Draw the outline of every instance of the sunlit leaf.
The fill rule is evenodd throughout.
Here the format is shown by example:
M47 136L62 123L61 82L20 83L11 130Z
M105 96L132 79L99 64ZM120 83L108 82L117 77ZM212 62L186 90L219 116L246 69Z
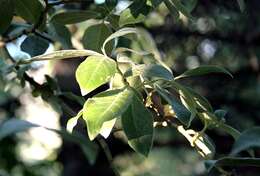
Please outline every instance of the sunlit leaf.
M149 111L144 105L142 101L135 95L134 94L132 102L129 106L127 110L123 113L122 118L122 123L123 129L128 139L129 144L136 152L140 153L145 156L148 156L150 150L153 142L153 117L151 113Z
M146 0L135 0L131 5L120 14L119 25L121 27L128 24L133 24L141 22L144 20L150 11L151 7L146 4Z
M79 111L77 115L76 116L69 119L67 123L66 128L68 132L72 133L73 129L77 124L78 119L81 117L83 112L81 111L83 110Z
M15 5L15 11L16 13L27 21L32 23L36 23L40 17L41 14L43 10L43 6L40 2L39 0L13 0L13 2Z
M234 155L242 151L246 150L250 148L256 147L260 147L260 127L254 127L252 128L251 128L242 132L240 136L238 137L233 145L232 149L231 154Z
M102 23L101 24L97 24L89 26L85 31L82 42L84 46L84 48L98 52L101 52L102 46L105 41L112 33L108 26ZM109 42L107 46L105 47L109 54L112 51L113 47L113 42Z
M232 78L233 78L232 74L222 67L217 66L213 66L207 65L209 66L201 66L187 71L175 78L176 80L182 78L195 76L199 76L212 73L222 73L228 75Z
M89 137L92 141L101 131L102 127L105 122L110 121L118 117L126 110L128 106L131 102L133 92L127 88L123 89L112 90L104 92L103 92L97 95L92 98L88 99L84 106L83 111L83 117L87 124Z
M117 118L115 118L109 121L104 122L101 128L100 133L104 138L107 138L110 134L116 122Z
M73 24L83 22L89 19L92 19L97 17L101 15L100 14L94 11L78 10L70 10L72 11L67 11L59 12L53 15L50 21L61 24L65 25L68 24Z
M14 4L13 6L12 0L0 0L0 34L4 33L8 28L11 23L13 16L14 8Z
M102 56L102 55L94 51L88 50L62 50L58 51L55 51L51 53L47 54L45 54L33 57L33 58L25 60L20 60L21 64L25 64L30 63L34 61L51 60L56 60L63 59L74 58L90 56L94 55L97 56Z
M85 95L98 87L103 84L109 81L113 75L117 72L116 65L115 61L107 57L103 56L90 56L84 61L79 65L76 71L76 78L81 90L82 95Z

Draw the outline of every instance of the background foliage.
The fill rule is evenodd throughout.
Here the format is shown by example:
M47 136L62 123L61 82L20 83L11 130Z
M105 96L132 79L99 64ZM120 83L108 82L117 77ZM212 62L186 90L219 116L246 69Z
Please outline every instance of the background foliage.
M0 65L0 175L87 175L159 175L259 175L259 137L260 132L259 127L253 127L259 124L259 97L260 92L259 73L259 21L260 3L256 0L245 1L169 0L138 0L132 1L118 0L96 1L70 0L58 1L44 0L0 0L0 32L1 36ZM130 80L131 76L140 75L148 81L160 78L168 80L176 79L178 84L171 85L178 90L184 86L191 92L195 91L208 99L211 105L204 100L201 107L207 107L205 112L190 108L183 110L183 105L171 90L162 88L163 83L159 81L153 88L159 93L150 97L151 105L158 105L158 94L161 96L162 104L171 104L179 121L166 124L157 120L157 128L151 131L150 113L135 93L130 106L127 92L114 91L90 98L110 87L106 82L113 77L113 87L119 88L123 85L120 76L115 76L118 65L114 60L105 58L94 52L102 53L117 60L125 78L133 86L139 85L139 79ZM24 105L31 107L34 102L26 103L28 98L24 94L31 95L40 101L46 102L60 115L59 122L61 129L48 127L46 129L58 134L63 143L44 159L34 161L21 157L21 143L26 140L26 133L16 133L39 126L25 120ZM215 112L218 121L232 126L239 131L244 131L241 136L226 125L213 129L214 124L206 130L207 137L212 139L202 141L212 150L215 155L198 154L199 149L195 147L179 132L186 129L170 127L180 122L187 126L190 122L192 130L201 131L205 123L202 119L208 116L206 112ZM94 139L101 131L91 131L91 124L101 127L104 121L94 124L88 117L92 115L95 123L96 113L104 112L114 99L122 96L125 100L116 102L117 106L111 108L115 116L122 115L126 118L116 121L116 127L105 141L100 135L92 142L87 138ZM126 71L130 58L133 63L147 64ZM38 82L36 72L47 67L42 75L50 73ZM90 100L97 101L103 97L107 97L100 102L102 109L92 106ZM78 119L78 123L71 134L65 130L68 119L74 116L67 127L71 131ZM161 108L160 102L159 106L153 107L159 114L170 111ZM41 54L70 49L70 51L41 56ZM202 118L196 118L191 122L190 118L192 114L200 114ZM80 111L87 99L89 103L87 110ZM140 115L145 119L132 128ZM110 127L115 121L104 116ZM134 153L126 141L136 151L148 157ZM143 141L135 138L144 135L148 135ZM210 74L206 76L196 76L214 72L227 74ZM88 125L88 130L83 119L79 118L82 114ZM124 109L119 112L117 107L129 107ZM91 80L92 74L100 79ZM83 60L86 56L95 54L87 59ZM226 76L232 72L233 78ZM231 136L224 132L227 128ZM153 138L153 146L151 152L150 149ZM191 99L187 97L186 104ZM38 60L52 60L44 62ZM193 69L202 66L199 70ZM121 132L122 127L126 134ZM185 75L179 76L183 71ZM107 136L106 130L103 135ZM192 95L198 98L197 94Z

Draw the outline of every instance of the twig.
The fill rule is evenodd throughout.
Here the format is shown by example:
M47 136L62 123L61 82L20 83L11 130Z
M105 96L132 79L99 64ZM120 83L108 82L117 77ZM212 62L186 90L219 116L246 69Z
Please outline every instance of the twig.
M113 170L116 176L120 176L120 175L117 169L114 165L113 162L113 158L109 148L107 144L103 138L97 138L97 140L102 148L108 160L108 161L110 164L111 169Z

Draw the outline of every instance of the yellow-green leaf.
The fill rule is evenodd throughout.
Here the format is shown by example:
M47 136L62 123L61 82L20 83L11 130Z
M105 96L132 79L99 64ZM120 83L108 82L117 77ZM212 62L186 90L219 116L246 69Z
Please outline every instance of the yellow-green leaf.
M98 87L103 84L109 81L113 75L117 72L116 65L115 61L107 57L103 56L90 56L84 61L80 64L76 71L76 78L81 90L82 95L85 95Z
M103 92L87 100L88 101L84 104L83 113L83 117L87 124L88 130L88 134L90 139L93 140L102 130L104 123L112 120L120 116L127 108L131 101L133 93L132 90L131 90L127 88L123 88L125 89L108 90L110 91Z

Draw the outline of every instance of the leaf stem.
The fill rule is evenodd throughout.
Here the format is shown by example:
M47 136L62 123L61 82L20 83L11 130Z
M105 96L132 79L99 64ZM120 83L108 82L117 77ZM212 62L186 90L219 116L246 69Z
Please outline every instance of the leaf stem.
M120 175L117 169L113 163L113 158L109 148L106 142L103 138L97 138L97 140L102 148L107 158L111 168L115 174L116 176L120 176Z

